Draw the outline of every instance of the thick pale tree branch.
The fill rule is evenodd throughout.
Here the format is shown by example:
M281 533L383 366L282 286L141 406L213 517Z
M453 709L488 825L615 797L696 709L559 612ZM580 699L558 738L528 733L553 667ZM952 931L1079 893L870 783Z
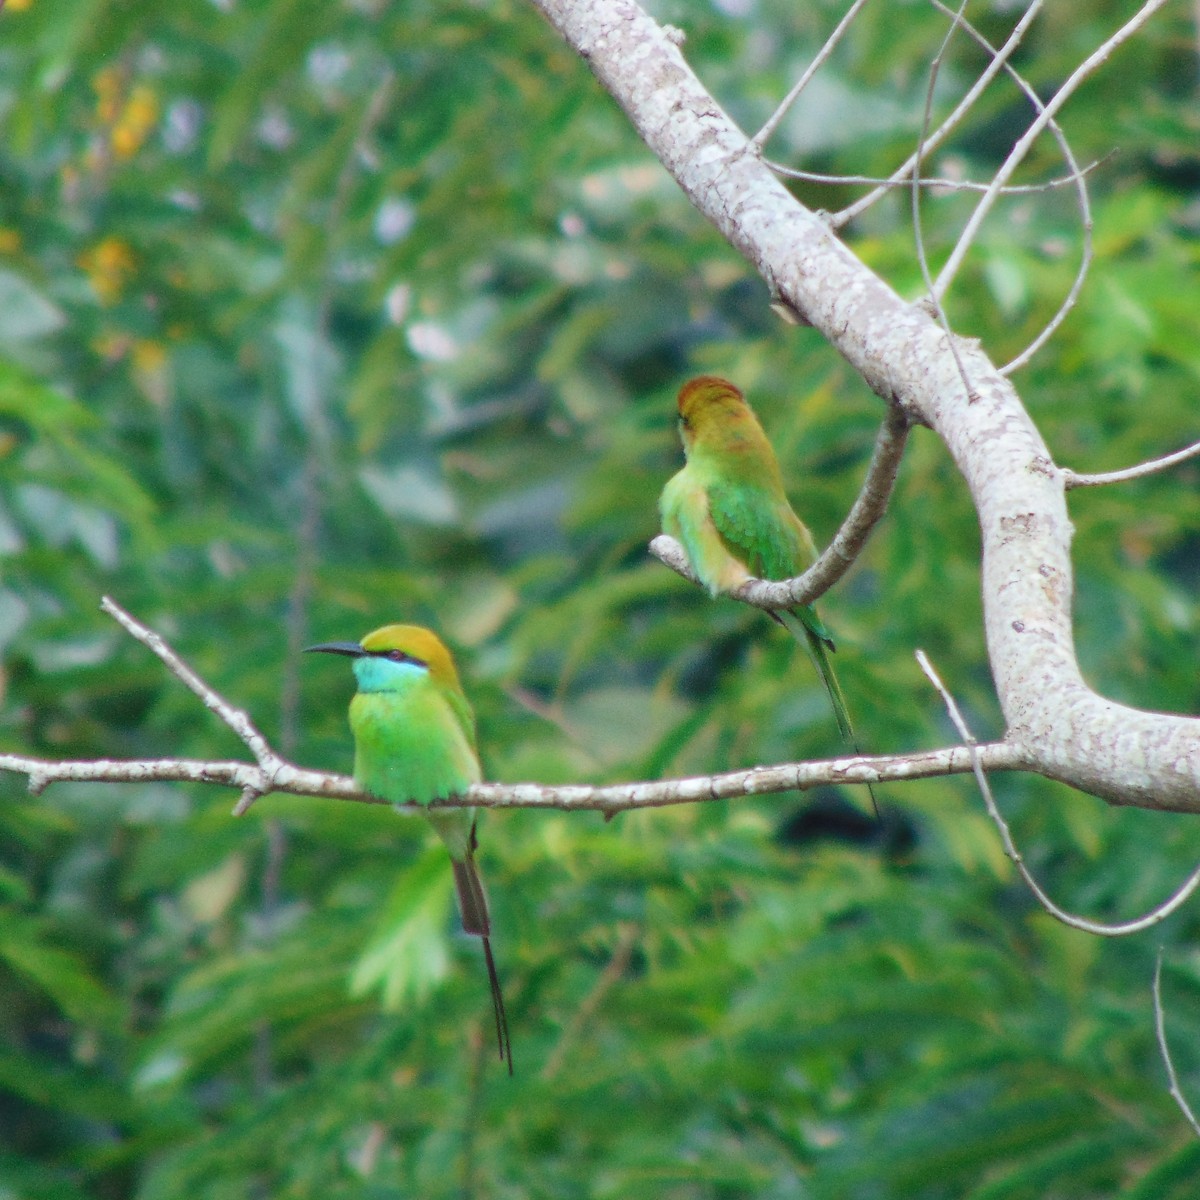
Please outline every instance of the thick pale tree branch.
M908 304L839 242L825 222L796 201L692 72L674 41L633 0L533 0L622 107L645 142L695 205L764 278L771 293L820 331L877 393L941 436L967 484L979 517L982 539L982 589L989 658L1011 745L1040 773L1117 803L1200 812L1200 721L1120 706L1094 693L1083 681L1072 643L1070 533L1063 476L1013 387L977 345L963 340L957 350L972 388L965 389L945 334L922 308ZM1045 126L1053 112L1049 105L1036 125Z

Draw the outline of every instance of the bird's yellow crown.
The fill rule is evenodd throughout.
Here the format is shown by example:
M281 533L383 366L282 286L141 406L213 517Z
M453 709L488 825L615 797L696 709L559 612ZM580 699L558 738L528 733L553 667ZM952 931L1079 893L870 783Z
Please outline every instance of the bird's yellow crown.
M406 624L389 624L373 631L364 637L361 642L362 649L371 654L383 655L395 651L427 665L433 678L458 691L462 690L452 656L441 640L430 630L424 627Z

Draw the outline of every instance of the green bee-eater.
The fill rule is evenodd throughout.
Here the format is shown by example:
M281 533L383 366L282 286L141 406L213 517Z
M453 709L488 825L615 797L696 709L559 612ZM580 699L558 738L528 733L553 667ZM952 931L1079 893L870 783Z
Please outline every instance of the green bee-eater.
M354 779L363 790L396 804L430 805L432 801L462 795L482 777L476 746L475 718L448 649L432 631L415 625L391 624L371 632L359 642L337 642L311 646L307 650L351 656L358 689L350 704L349 721L355 744ZM476 811L466 808L429 809L426 816L449 850L464 931L482 939L493 1002L500 1055L512 1067L506 1014L490 944L490 917L486 893L475 862Z
M733 591L749 579L785 580L800 575L817 557L812 535L793 510L787 498L778 461L760 423L738 388L720 377L701 376L684 383L678 394L678 423L687 464L667 482L659 501L663 531L680 542L696 576L713 597ZM858 751L845 701L829 658L836 645L811 604L770 615L807 647L830 698L840 733Z

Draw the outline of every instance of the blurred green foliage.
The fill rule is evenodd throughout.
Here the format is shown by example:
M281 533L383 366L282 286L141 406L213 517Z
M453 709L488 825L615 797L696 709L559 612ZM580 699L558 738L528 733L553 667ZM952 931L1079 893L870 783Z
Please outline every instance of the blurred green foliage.
M346 770L348 671L297 656L306 641L357 636L390 619L433 623L453 645L477 709L488 777L552 782L656 777L838 753L836 731L810 667L760 614L707 599L646 557L659 488L680 461L671 423L674 388L700 370L731 375L751 392L817 539L831 534L857 490L880 405L814 333L777 322L763 286L684 201L589 75L529 7L514 1L256 0L7 0L0 24L0 640L4 653L3 748L53 757L239 754L243 748L96 607L107 591L155 627L298 762ZM1197 1195L1200 1150L1167 1095L1148 991L1156 942L1165 941L1167 1021L1185 1089L1200 1097L1200 964L1195 903L1146 938L1098 942L1053 924L1015 883L968 779L879 788L886 820L875 829L833 792L626 815L505 812L481 823L518 1074L497 1069L478 947L453 933L448 876L423 825L371 808L272 796L235 822L231 796L208 788L59 786L33 799L9 776L0 808L0 1197L24 1200L436 1196L1039 1200ZM1077 470L1114 469L1195 438L1200 181L1195 31L1182 4L1160 16L1073 100L1062 120L1081 161L1092 161L1098 259L1078 308L1017 383L1055 454ZM821 606L841 645L837 666L865 747L900 752L955 740L911 653L926 648L983 738L1002 732L981 637L976 523L963 484L932 434L916 431L890 514L855 571ZM1198 711L1196 464L1116 489L1073 494L1079 646L1088 679L1117 700L1173 711ZM871 5L771 144L773 157L808 168L882 175L910 151L944 20L920 3ZM1200 851L1194 820L1107 807L1035 778L995 781L1030 862L1060 902L1101 919L1132 915L1166 896ZM1070 285L1080 243L1072 197L1064 189L1005 200L950 299L955 322L1004 362L1038 332ZM838 19L842 4L663 2L702 78L748 129L765 118ZM1047 6L1018 60L1044 94L1134 10L1132 0ZM1030 114L1010 85L996 85L936 166L987 180ZM878 205L847 233L856 251L909 295L919 288L906 193ZM947 253L972 200L953 194L923 200L924 233L935 264ZM944 112L983 65L978 50L958 40L943 65L937 105ZM977 18L996 40L1012 25L1013 5L992 3ZM1022 179L1062 174L1047 140ZM844 193L804 184L806 203L835 208Z

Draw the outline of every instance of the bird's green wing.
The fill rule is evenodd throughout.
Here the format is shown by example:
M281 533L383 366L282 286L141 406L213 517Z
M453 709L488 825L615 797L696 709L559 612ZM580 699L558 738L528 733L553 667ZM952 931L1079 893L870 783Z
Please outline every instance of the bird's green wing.
M743 481L715 480L707 488L710 515L716 530L755 577L773 580L787 579L799 574L811 564L816 555L811 537L785 500L754 484Z

